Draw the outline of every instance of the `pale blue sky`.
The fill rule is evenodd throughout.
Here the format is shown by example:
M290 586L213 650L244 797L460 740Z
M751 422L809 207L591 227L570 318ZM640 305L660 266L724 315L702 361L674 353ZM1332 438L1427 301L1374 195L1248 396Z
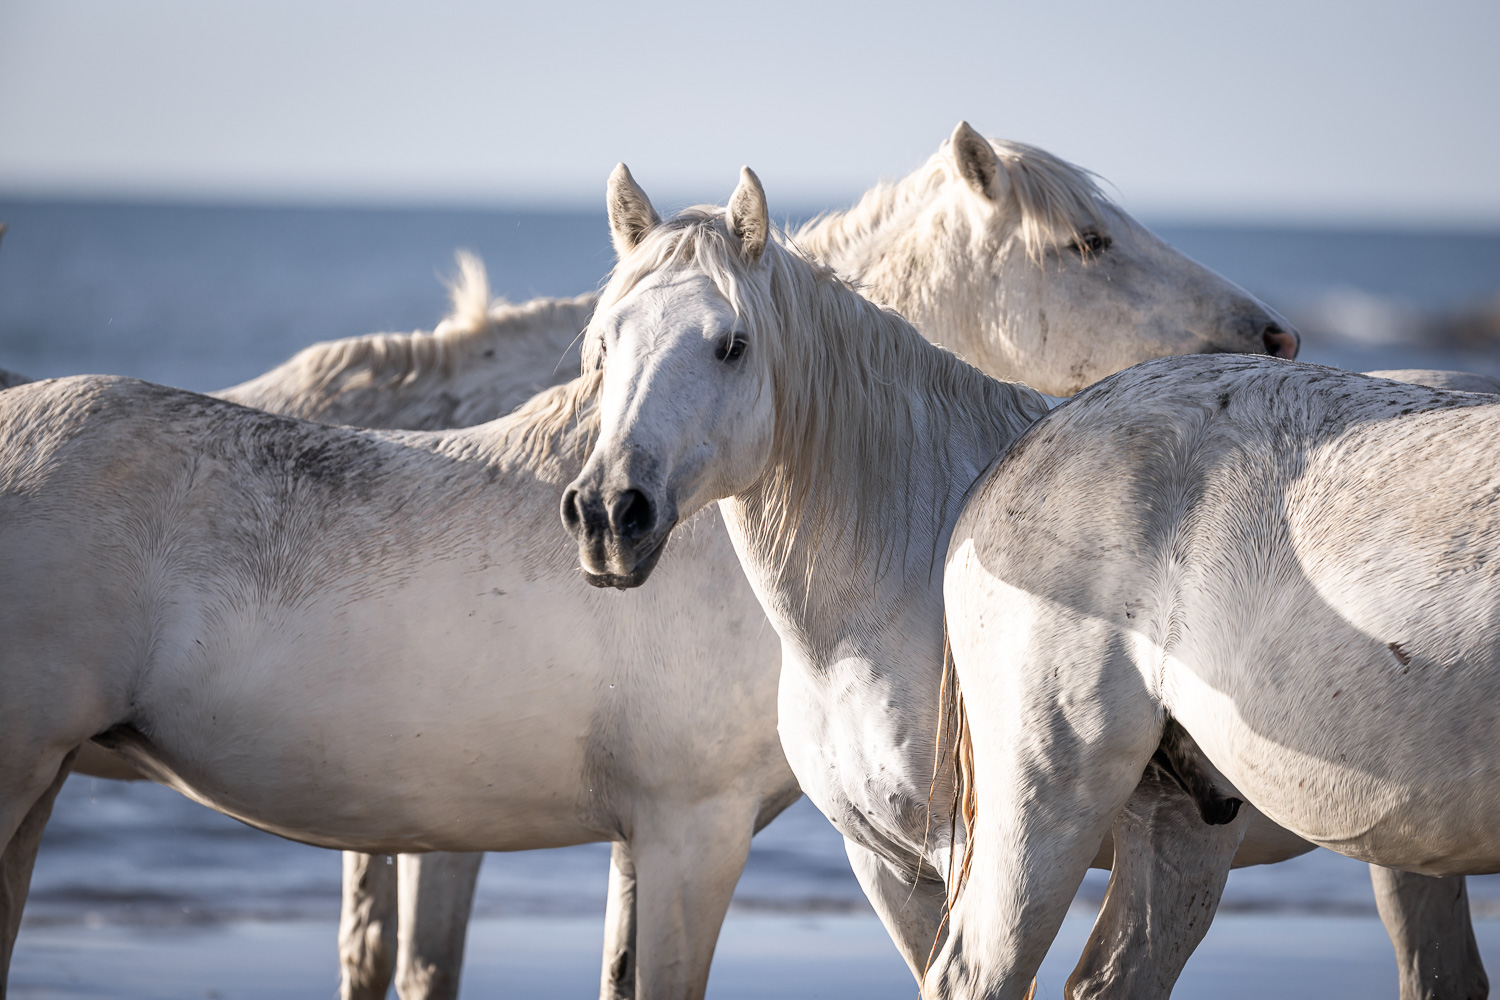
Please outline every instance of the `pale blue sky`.
M819 2L491 3L433 0L409 4L307 0L0 0L0 194L81 194L306 201L600 204L607 170L622 158L660 202L726 197L741 162L759 171L775 208L835 204L922 161L963 117L986 133L1037 143L1103 174L1131 209L1160 216L1500 225L1500 4L1496 0L1180 2Z

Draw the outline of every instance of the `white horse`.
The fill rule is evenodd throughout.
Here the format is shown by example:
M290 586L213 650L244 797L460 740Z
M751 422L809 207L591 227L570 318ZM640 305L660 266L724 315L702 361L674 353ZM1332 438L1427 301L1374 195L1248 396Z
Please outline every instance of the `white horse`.
M938 334L974 351L977 360L1061 392L1135 360L1192 350L1295 352L1296 336L1280 319L1241 290L1167 247L1101 195L1088 173L1030 146L981 138L963 122L925 166L895 185L876 187L848 213L833 213L803 228L801 238L891 305L927 317ZM455 312L430 335L378 335L313 346L269 373L214 395L268 410L328 422L429 429L472 424L507 412L531 391L576 371L575 338L592 309L595 295L490 308L482 269L470 259L455 293ZM395 975L403 997L448 997L456 992L464 926L480 859L438 854L402 858L398 868L352 853L345 856L345 903L340 935L345 997L383 996L397 951ZM613 853L603 990L609 996L629 994L628 944L633 936L629 846L617 843ZM74 769L114 778L130 774L90 744L85 746ZM413 894L402 902L401 942L395 943L397 882ZM1038 238L1044 231L1069 233L1069 250ZM1110 267L1076 265L1107 258Z
M128 379L83 377L23 385L0 392L0 578L0 713L0 888L8 958L38 838L70 757L90 738L126 755L136 767L194 799L269 831L321 846L370 852L513 850L601 840L628 840L636 879L635 993L645 997L701 997L716 934L754 831L799 795L773 729L777 647L713 518L704 519L662 564L682 587L656 595L612 595L580 586L555 520L556 498L587 450L591 379L547 391L514 415L470 429L437 433L375 432L306 423Z
M1442 392L1317 368L1235 358L1140 365L1085 392L1032 430L982 479L953 534L945 584L954 657L970 725L976 806L969 843L972 875L953 912L953 933L933 975L961 996L1019 996L1062 915L1052 899L1082 876L1089 844L1131 790L1129 770L1148 759L1167 720L1192 736L1225 788L1306 839L1354 857L1418 873L1448 875L1500 871L1500 575L1500 400L1492 395ZM1222 882L1222 845L1178 859ZM975 950L1004 959L980 968L967 955Z
M432 430L475 425L508 413L543 388L573 379L578 374L578 339L592 311L595 294L514 304L492 299L484 266L473 254L458 253L458 275L450 286L452 312L431 332L368 335L313 345L261 376L212 395L284 415L377 428ZM443 1000L457 995L467 921L482 855L439 852L401 856L393 866L380 856L345 851L343 900L339 940L343 1000L377 1000L386 996L393 978L404 1000ZM615 841L612 849L601 997L628 997L634 993L635 888L629 842ZM119 755L89 741L72 764L74 772L117 780L146 778ZM30 382L30 378L0 370L0 386Z
M779 726L784 747L805 791L845 835L851 865L919 980L941 932L951 849L962 847L963 831L941 820L960 793L933 768L943 650L940 559L969 487L989 463L1047 409L1043 397L1024 386L995 382L923 340L899 317L871 306L823 269L772 236L760 184L746 171L726 213L695 208L663 224L622 169L611 188L611 221L623 256L591 322L584 358L604 365L601 433L595 452L563 500L562 518L578 539L584 572L595 585L631 587L644 583L676 523L717 498L746 572L784 643ZM1187 954L1178 948L1152 952L1152 925L1108 905L1073 982L1088 990L1114 983L1142 996L1168 991ZM1182 793L1146 774L1133 762L1139 809L1181 816ZM1264 861L1301 852L1298 839L1261 822L1253 837ZM1162 961L1163 983L1132 982L1121 955ZM1121 866L1111 883L1141 877L1139 867ZM1234 828L1234 845L1255 811L1247 809Z

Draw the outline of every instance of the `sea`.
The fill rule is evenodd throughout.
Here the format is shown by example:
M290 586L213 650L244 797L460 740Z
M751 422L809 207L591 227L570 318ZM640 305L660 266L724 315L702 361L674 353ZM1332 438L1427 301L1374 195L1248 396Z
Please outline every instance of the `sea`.
M613 262L606 222L598 211L557 211L225 206L0 199L0 363L0 367L38 377L95 372L124 374L201 391L231 385L263 372L312 342L379 331L429 330L443 314L456 249L474 250L486 262L494 293L515 300L594 289ZM212 928L237 928L236 945L310 927L326 937L329 962L339 899L340 863L336 853L284 840L210 811L162 787L74 776L60 795L38 859L17 956L20 996L154 995L123 988L108 970L112 955L165 949ZM1303 360L1357 370L1415 367L1458 369L1500 375L1500 232L1295 227L1159 221L1152 228L1180 250L1241 284L1288 317L1304 333ZM731 926L763 928L760 940L799 940L798 926L875 926L834 831L804 799L759 834L733 904ZM539 934L551 941L583 934L580 955L593 955L603 903L608 846L489 855L482 871L474 915L493 937ZM1262 922L1271 938L1327 918L1371 919L1375 911L1365 866L1322 850L1292 861L1233 873L1220 912ZM1500 875L1469 879L1475 919L1500 927ZM1094 872L1081 888L1074 911L1089 914L1103 896L1104 874ZM826 955L847 957L851 976L871 960L833 934ZM160 996L240 995L232 984L200 992L161 988ZM68 950L78 941L94 941L94 950ZM877 934L869 948L890 949ZM321 981L311 995L331 995Z

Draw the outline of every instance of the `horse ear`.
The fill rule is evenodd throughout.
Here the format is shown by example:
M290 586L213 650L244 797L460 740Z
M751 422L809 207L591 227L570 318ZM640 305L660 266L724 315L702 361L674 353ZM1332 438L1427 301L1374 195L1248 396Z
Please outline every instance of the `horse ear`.
M612 239L618 257L623 258L641 242L652 228L659 224L660 219L645 193L639 186L624 163L618 163L610 175L607 186L607 208Z
M731 232L741 240L741 252L747 262L754 263L762 256L768 240L770 229L769 214L764 190L757 175L746 165L741 171L740 180L728 204L727 219Z
M951 136L949 145L951 154L961 175L977 192L992 200L999 201L1004 192L1005 179L999 159L989 141L975 130L965 121L960 121Z

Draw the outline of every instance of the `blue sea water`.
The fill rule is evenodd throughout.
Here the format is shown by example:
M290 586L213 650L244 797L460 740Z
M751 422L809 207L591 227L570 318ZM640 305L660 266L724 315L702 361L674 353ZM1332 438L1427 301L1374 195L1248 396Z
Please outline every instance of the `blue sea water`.
M0 221L11 225L0 246L0 366L38 376L93 372L122 373L205 391L257 375L313 341L385 330L430 328L447 306L439 277L452 273L455 248L470 248L485 258L496 293L512 298L572 294L596 286L612 261L605 221L599 213L217 207L0 201ZM61 795L36 868L28 926L128 925L138 927L330 918L338 911L338 855L260 833L155 786L74 778ZM1352 231L1165 225L1157 231L1186 252L1244 285L1295 320L1309 316L1303 358L1352 368L1445 367L1500 373L1496 351L1439 349L1412 335L1420 320L1494 301L1500 294L1500 234ZM740 913L866 912L835 833L804 800L758 836L736 903ZM608 847L596 846L488 858L475 911L488 918L553 917L563 922L601 912ZM1325 851L1286 864L1236 873L1225 896L1225 910L1373 914L1365 868ZM1471 879L1477 914L1500 917L1500 880ZM1090 876L1081 898L1098 900L1103 876Z

